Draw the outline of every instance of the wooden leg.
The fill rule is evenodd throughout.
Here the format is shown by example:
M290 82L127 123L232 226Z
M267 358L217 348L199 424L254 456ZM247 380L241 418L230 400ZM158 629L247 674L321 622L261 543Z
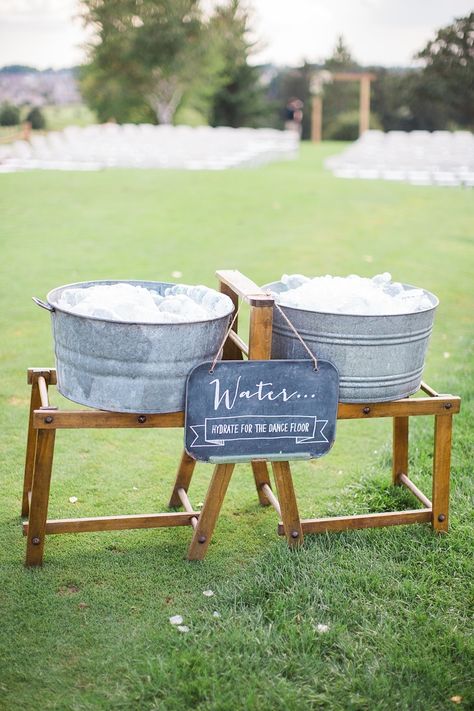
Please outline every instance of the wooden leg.
M252 461L251 463L256 487L260 505L265 506L270 505L270 502L262 489L262 484L267 484L271 487L267 464L263 461Z
M451 443L452 435L452 415L436 415L435 420L434 445L433 478L432 499L432 526L435 531L442 532L447 532L449 523L449 498L450 476Z
M187 493L190 484L196 463L196 461L185 452L184 450L183 453L176 477L171 497L168 506L174 508L182 506L181 500L177 493L179 488L183 488Z
M281 514L288 545L292 547L299 546L303 543L303 532L294 489L290 467L288 462L273 462L272 466L281 510Z
M45 533L48 505L55 436L56 430L38 430L34 474L29 515L27 539L26 566L42 565L45 537Z
M399 485L398 478L400 474L404 474L408 477L408 455L409 433L409 417L406 416L402 417L393 417L393 434L392 481L393 485Z
M37 437L37 430L33 428L33 412L41 406L41 402L38 383L34 382L32 385L27 440L26 456L25 461L21 516L28 516L29 510L29 502L28 497L32 487Z
M198 521L188 552L188 560L201 560L205 557L229 483L235 465L230 463L225 464L219 464L215 468Z

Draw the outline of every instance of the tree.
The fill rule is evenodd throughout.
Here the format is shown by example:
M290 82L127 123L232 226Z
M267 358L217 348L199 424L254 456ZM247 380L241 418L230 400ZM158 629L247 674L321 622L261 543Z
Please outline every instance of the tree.
M0 125L5 126L14 126L20 124L20 113L19 108L15 106L8 103L3 103L0 107Z
M198 0L83 0L84 12L84 22L95 29L95 37L89 48L90 63L82 72L82 87L84 95L101 120L107 120L112 116L119 121L134 120L150 120L153 111L159 123L170 123L186 89L196 81L205 67L205 48L203 40L202 21Z
M46 121L44 115L39 107L33 107L28 113L25 120L31 124L31 128L36 130L40 130L46 128Z
M231 0L226 4L217 7L209 26L211 40L222 63L216 74L216 90L211 103L210 114L210 125L245 126L257 126L266 123L271 109L265 95L265 90L260 81L260 73L258 68L250 65L248 59L254 47L248 40L248 31L249 15L247 10L243 8L238 0Z
M332 55L325 61L325 68L331 71L354 70L359 66L352 56L349 48L346 44L343 36L339 34Z
M344 126L343 135L346 140L354 140L358 137L359 131L358 116L357 112L358 106L359 87L358 83L335 82L324 87L323 138L339 138L341 125ZM353 71L358 69L359 65L352 56L350 50L346 44L343 36L339 36L331 56L326 60L324 68L330 72Z
M438 104L443 104L445 108L445 123L451 122L464 127L472 127L474 123L474 11L467 16L455 19L452 24L438 30L435 39L428 42L424 49L417 54L417 58L422 59L425 64L420 87L427 102Z

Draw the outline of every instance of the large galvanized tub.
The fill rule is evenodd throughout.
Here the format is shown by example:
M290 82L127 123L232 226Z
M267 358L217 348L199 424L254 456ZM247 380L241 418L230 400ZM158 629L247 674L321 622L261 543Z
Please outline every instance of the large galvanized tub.
M435 295L425 291L433 307L419 312L393 315L351 315L310 311L286 306L281 307L316 357L331 361L338 369L340 376L340 401L349 403L387 401L403 398L416 392L420 386L429 338L432 331L435 310L439 302ZM273 317L272 359L308 358L307 353L276 308ZM278 295L288 289L282 282L274 282L263 287ZM406 289L414 289L409 285L402 285Z
M124 283L117 281L95 281L67 285L56 288L48 293L46 307L51 311L59 392L67 398L78 403L100 409L118 412L147 413L177 412L184 409L185 385L188 372L201 362L213 359L226 333L232 308L227 316L196 322L172 324L135 323L114 321L72 314L58 307L61 294L65 289ZM156 291L163 296L166 288L174 284L160 282L128 281L128 283Z

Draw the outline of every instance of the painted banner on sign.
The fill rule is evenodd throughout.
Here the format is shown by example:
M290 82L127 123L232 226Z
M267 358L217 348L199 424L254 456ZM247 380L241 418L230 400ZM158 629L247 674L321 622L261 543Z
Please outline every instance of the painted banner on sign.
M211 363L201 363L188 376L186 402L185 449L191 456L200 461L248 461L254 459L276 460L298 458L310 459L321 456L329 451L335 439L339 385L337 369L328 361L318 361L317 371L312 360L277 360L273 361L220 361L211 372Z

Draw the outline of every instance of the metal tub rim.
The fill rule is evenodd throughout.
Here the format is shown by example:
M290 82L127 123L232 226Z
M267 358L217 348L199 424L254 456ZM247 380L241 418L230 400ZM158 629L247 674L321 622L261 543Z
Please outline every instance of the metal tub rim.
M407 290L416 289L421 289L429 298L432 303L430 307L414 311L410 311L393 314L375 313L377 314L366 314L331 311L316 310L307 308L291 306L279 303L275 300L279 307L283 309L293 310L298 312L303 311L307 313L312 313L326 315L331 315L344 317L361 318L393 318L406 316L416 314L426 313L435 310L439 305L439 300L436 295L429 291L413 285L401 283L402 287ZM272 288L283 284L280 280L266 284L261 287L271 292ZM280 294L290 290L286 289L276 293Z
M105 285L111 285L123 283L139 286L147 285L160 285L164 287L171 287L176 285L176 282L149 281L143 280L118 279L116 280L101 280L77 282L56 287L48 292L46 299L51 310L58 311L77 318L126 325L148 326L175 327L181 325L199 324L205 323L229 316L235 310L232 305L227 313L217 316L211 316L206 319L197 320L182 322L164 322L142 321L127 321L91 316L75 313L63 308L59 308L52 297L57 292L72 288L86 288L86 286Z

